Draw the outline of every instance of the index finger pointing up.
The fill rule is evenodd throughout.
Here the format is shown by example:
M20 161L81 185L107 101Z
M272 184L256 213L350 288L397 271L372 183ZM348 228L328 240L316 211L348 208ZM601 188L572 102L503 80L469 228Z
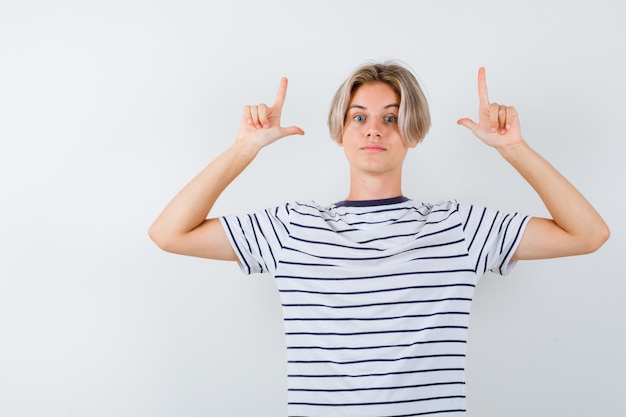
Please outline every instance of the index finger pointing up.
M486 72L484 67L480 67L478 74L478 86L479 102L481 107L488 106L489 104L488 93L486 81Z
M286 96L287 87L288 85L288 81L286 77L282 77L280 82L278 91L276 97L275 101L272 107L278 110L282 109Z

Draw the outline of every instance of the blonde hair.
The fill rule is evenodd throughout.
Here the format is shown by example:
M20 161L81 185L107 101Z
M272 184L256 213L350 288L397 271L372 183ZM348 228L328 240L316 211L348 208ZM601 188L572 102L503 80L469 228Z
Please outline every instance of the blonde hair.
M367 63L360 66L347 78L337 91L331 103L328 119L328 124L331 137L334 141L341 143L344 129L346 115L351 98L358 87L364 84L374 82L382 82L390 86L400 98L400 104L398 118L398 127L405 146L410 146L419 143L427 133L431 124L428 102L416 78L409 69L395 61L388 61L380 63Z

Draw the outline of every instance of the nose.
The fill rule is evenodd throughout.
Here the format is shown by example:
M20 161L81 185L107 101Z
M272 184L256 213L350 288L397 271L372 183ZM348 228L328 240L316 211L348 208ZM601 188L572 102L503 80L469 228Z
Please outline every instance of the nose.
M379 124L375 121L370 121L370 122L367 127L367 137L370 138L378 138L382 137L382 130Z
M382 136L380 130L372 128L370 128L369 130L368 128L367 136L372 138L374 137L379 138Z

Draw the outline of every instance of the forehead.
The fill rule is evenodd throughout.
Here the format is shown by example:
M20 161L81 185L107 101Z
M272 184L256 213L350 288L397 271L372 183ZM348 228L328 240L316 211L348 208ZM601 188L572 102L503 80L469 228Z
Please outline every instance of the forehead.
M399 105L400 97L390 85L384 82L375 81L377 82L369 82L359 85L352 93L349 106L372 107L379 106L384 107L393 104Z

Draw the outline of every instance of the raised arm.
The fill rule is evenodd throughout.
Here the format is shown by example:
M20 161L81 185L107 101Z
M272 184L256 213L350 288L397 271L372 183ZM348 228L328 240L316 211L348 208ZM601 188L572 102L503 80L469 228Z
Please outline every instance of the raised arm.
M149 229L149 236L163 250L174 253L205 258L236 261L236 256L218 219L206 218L217 199L225 189L250 163L262 148L283 137L296 134L303 135L303 130L295 126L281 127L281 114L287 91L287 78L282 78L274 104L270 107L264 104L244 107L236 139L233 145L214 160L205 168L174 197L160 214Z
M552 166L526 143L522 137L518 113L515 108L489 102L484 68L480 68L478 74L479 118L477 123L467 118L460 119L457 123L468 128L472 133L488 145L495 148L523 177L535 190L553 218L549 219L532 217L512 259L540 259L585 254L599 249L609 237L610 233L607 225L598 213L580 192Z

